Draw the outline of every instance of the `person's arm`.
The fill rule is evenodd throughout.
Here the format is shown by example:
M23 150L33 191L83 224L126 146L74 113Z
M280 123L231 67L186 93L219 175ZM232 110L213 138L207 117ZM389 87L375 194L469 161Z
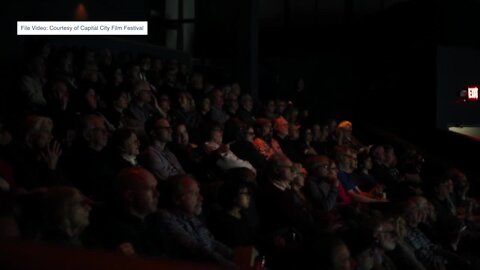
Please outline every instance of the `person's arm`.
M267 160L270 159L271 156L271 154L272 156L270 147L263 141L261 140L255 140L254 143L255 148L257 149L260 154L264 156Z
M180 247L181 250L187 254L191 255L200 259L209 259L214 260L223 264L233 266L233 263L226 258L220 253L218 252L217 247L219 250L226 251L222 248L228 249L228 248L221 246L212 238L209 232L203 235L208 235L212 241L212 245L211 249L206 246L195 240L197 237L192 237L191 232L188 232L183 225L178 222L171 214L165 214L164 212L163 216L162 221L165 228L165 232L174 245ZM231 249L230 252L231 255Z
M385 202L385 200L381 200L372 198L365 196L360 193L358 193L353 189L351 189L347 191L347 193L354 201L362 203L370 203L381 202Z

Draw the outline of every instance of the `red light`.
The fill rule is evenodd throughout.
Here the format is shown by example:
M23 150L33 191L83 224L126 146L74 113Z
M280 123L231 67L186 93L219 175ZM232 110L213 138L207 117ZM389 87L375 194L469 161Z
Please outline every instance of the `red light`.
M468 100L478 100L478 87L468 87Z

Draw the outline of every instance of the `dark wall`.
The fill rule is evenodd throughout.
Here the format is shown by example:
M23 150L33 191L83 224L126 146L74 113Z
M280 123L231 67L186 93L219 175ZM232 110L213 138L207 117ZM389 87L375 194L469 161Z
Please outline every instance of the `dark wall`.
M468 86L480 86L480 50L475 49L439 47L437 51L437 127L441 129L447 129L448 126L456 125L473 126L480 126L480 102L465 102L459 96L460 90L466 90Z

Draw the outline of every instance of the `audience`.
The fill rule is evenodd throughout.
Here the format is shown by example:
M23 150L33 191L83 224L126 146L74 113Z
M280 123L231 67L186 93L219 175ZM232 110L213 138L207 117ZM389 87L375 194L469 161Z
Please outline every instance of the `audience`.
M234 267L232 247L256 247L269 269L476 269L480 206L468 174L455 168L443 173L443 165L426 167L424 158L413 148L405 149L387 140L379 142L355 130L351 121L340 121L319 114L325 110L309 111L303 78L295 81L294 96L284 96L279 93L261 100L219 70L200 70L174 58L168 61L149 54L118 53L108 50L59 48L44 46L39 54L29 56L25 71L19 79L18 92L26 105L13 108L7 126L4 116L0 116L0 238L13 238L112 251L124 254L216 263ZM370 142L372 146L363 146L355 135Z

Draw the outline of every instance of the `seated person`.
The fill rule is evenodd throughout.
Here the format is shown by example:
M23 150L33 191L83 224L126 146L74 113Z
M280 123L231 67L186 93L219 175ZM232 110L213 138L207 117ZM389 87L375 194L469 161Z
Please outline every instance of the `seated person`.
M105 213L101 213L97 212L95 225L92 221L92 232L96 237L97 245L104 248L112 250L116 250L126 255L131 255L135 254L149 256L158 256L162 254L158 243L154 241L153 233L155 226L146 218L152 213L156 211L158 202L159 194L157 190L157 181L152 173L142 168L136 167L130 167L122 170L118 175L115 181L115 197L108 206Z
M221 128L217 126L211 129L209 135L210 135L208 141L205 142L205 151L209 154L215 151L220 156L216 161L216 165L223 171L227 171L228 169L244 167L249 169L256 173L255 168L247 161L240 159L229 149L229 145L223 144L223 132Z
M253 226L244 211L250 207L251 194L249 190L248 183L244 181L231 181L226 183L220 188L219 197L222 208L222 211L212 218L213 219L211 223L212 232L219 241L226 244L231 247L246 246L253 245L255 240L255 234Z
M367 203L386 202L386 199L379 197L374 196L359 189L355 182L353 181L352 174L356 161L357 155L352 149L347 147L337 146L336 149L336 156L339 168L338 177L345 190L350 197L355 201L361 203Z
M41 236L41 240L47 242L72 246L83 246L80 236L84 230L89 224L89 216L91 208L90 201L83 196L76 188L70 187L56 187L51 189L45 194L43 208L43 213L45 222L43 232Z
M167 209L161 209L156 217L159 224L158 238L165 244L164 249L167 256L173 259L182 259L211 262L216 262L228 266L233 266L232 258L233 254L232 250L225 245L216 240L198 217L202 212L202 203L203 199L197 182L192 176L186 175L178 175L168 179L169 189L170 195Z

